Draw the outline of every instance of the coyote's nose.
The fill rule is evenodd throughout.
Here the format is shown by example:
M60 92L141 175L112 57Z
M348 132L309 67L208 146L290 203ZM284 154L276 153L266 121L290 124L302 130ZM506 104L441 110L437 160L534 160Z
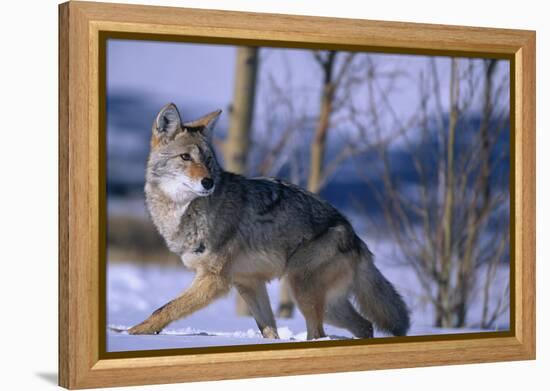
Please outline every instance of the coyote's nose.
M207 177L208 178L203 178L201 181L202 186L207 190L211 189L213 187L214 183L212 179Z

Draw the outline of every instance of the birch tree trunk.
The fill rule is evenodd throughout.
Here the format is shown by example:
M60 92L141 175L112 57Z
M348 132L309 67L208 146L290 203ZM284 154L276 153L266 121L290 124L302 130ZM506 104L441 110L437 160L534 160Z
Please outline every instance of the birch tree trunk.
M258 61L258 49L251 47L241 47L237 48L236 70L233 99L229 128L227 138L224 147L224 161L226 169L231 172L243 175L246 171L247 158L250 142L251 125L254 108L256 80Z
M455 164L454 152L455 148L455 136L458 114L458 106L459 86L457 64L457 60L453 58L451 64L450 98L451 108L449 119L446 158L447 165L446 170L444 197L444 207L442 219L442 231L443 235L442 246L442 253L440 259L440 277L438 283L438 301L439 307L436 313L436 326L447 328L453 326L453 310L450 296L453 247L453 224L454 198L455 186L454 182Z
M327 133L330 123L330 118L334 97L334 86L332 77L336 52L330 51L326 59L322 64L324 76L319 120L316 128L311 150L309 173L307 189L314 193L318 192L321 181L321 177L326 148L326 141Z
M474 248L479 239L480 234L480 230L479 226L484 217L489 211L491 192L490 180L491 166L490 162L491 158L490 149L489 131L491 118L493 110L492 97L494 71L495 73L496 60L492 59L485 62L485 68L483 94L484 98L481 123L479 130L479 136L481 144L481 152L479 156L480 164L480 172L475 184L475 194L474 201L470 206L472 211L468 216L468 220L464 253L457 278L457 289L458 295L456 307L456 321L454 327L460 328L466 326L467 305L471 289L474 284L475 268L473 256ZM486 313L482 318L486 320ZM480 202L477 200L481 198Z
M245 174L247 167L247 159L250 143L251 126L254 109L256 79L258 64L258 48L252 47L241 47L237 48L236 70L233 99L230 122L227 138L224 147L224 158L225 168L229 171L238 174ZM244 300L238 294L236 305L236 311L238 315L244 316L251 315L248 307Z

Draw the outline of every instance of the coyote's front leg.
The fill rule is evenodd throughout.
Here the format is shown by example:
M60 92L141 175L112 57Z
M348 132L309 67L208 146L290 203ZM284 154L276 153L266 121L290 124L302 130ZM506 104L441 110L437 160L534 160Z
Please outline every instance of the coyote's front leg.
M194 312L206 306L214 300L225 294L229 291L229 285L223 277L215 274L198 272L190 287L179 296L153 312L151 316L141 323L128 330L129 334L152 334L160 332L166 326L170 323L176 320L189 315Z

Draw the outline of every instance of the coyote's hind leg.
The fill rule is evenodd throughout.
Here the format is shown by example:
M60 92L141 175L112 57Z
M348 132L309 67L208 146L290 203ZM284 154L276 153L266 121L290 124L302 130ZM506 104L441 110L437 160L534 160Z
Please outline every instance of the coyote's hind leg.
M322 338L326 337L323 326L323 317L325 309L325 294L324 287L317 285L315 281L310 281L300 273L289 275L289 282L294 296L298 306L306 321L307 335L307 340Z
M326 322L334 326L347 329L357 338L373 338L373 328L372 323L360 315L349 301L347 297L344 296L330 301L327 306L325 317Z

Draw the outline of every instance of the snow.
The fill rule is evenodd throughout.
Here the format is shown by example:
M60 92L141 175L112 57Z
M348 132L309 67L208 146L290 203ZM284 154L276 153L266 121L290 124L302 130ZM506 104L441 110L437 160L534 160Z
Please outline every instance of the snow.
M107 352L183 348L306 341L305 320L297 309L292 319L277 319L279 340L263 339L252 317L240 317L235 314L235 291L186 318L174 322L157 335L129 335L125 330L147 318L153 311L175 297L189 285L194 275L183 267L169 267L125 262L115 263L109 262L107 272ZM422 335L479 332L477 328L461 329L440 329L430 326L433 318L429 308L420 306L415 302L414 285L414 277L407 268L385 267L383 263L378 265L384 273L403 295L411 309L412 326L409 335ZM346 330L324 325L329 340L347 339L354 337ZM279 281L273 281L267 284L273 310L277 308L278 303ZM388 336L375 331L375 338Z
M172 299L189 285L194 275L183 267L179 268L148 265L137 265L129 263L116 263L108 266L107 279L107 318L108 322L107 351L119 351L233 345L306 341L305 321L298 310L292 319L277 319L279 340L263 339L252 317L240 317L235 314L235 295L234 291L203 309L185 318L172 323L158 335L134 336L114 330L125 330L147 318L154 310ZM351 333L326 325L326 331L330 339L352 338ZM273 309L277 309L279 284L277 280L268 284L268 289Z

